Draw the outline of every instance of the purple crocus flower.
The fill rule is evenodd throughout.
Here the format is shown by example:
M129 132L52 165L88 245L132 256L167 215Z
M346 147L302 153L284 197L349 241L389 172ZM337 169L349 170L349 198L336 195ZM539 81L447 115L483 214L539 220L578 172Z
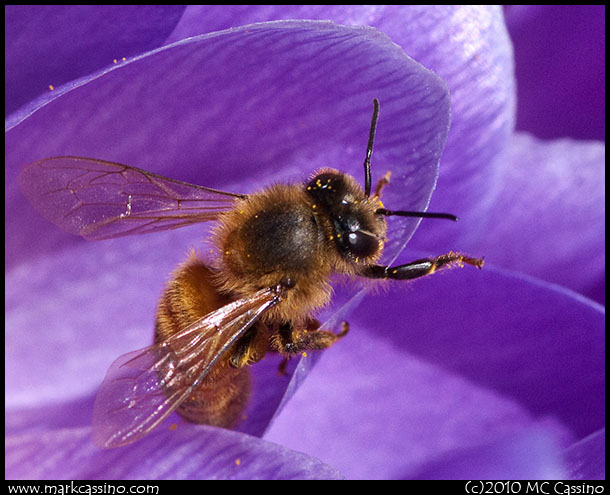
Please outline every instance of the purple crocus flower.
M600 120L590 119L576 129L556 124L552 142L515 130L515 109L526 105L528 118L517 118L519 129L545 137L547 107L537 107L536 91L516 59L516 74L524 80L526 104L516 97L513 51L501 9L486 7L333 6L75 7L6 6L6 142L5 146L6 220L6 478L112 478L460 478L604 478L604 310L603 143L572 138L600 138ZM457 225L432 220L422 223L405 252L401 252L418 223L392 218L386 261L405 261L454 249L486 257L486 268L454 270L410 283L394 283L381 293L357 293L352 286L338 287L334 303L321 314L330 324L346 318L352 326L350 335L323 353L292 363L292 379L274 376L279 360L270 358L253 367L256 391L238 432L170 420L137 444L110 451L99 451L90 441L93 397L109 365L118 355L150 344L156 300L169 273L206 236L206 225L158 234L93 243L65 234L35 213L16 185L20 166L53 155L82 155L125 163L185 181L246 194L274 181L302 180L317 167L332 166L360 179L373 97L382 101L373 162L374 177L393 171L383 202L391 208L449 211L461 217ZM597 60L578 39L576 59L592 60L586 67L550 60L546 84L592 88L585 97L595 111L605 104L596 95ZM515 52L528 58L531 32L552 32L553 19L568 27L560 7L547 17L531 9L508 8L506 20L515 34ZM600 15L592 8L575 8L583 21ZM332 19L325 21L262 22L283 19ZM559 100L556 107L574 110L570 103Z

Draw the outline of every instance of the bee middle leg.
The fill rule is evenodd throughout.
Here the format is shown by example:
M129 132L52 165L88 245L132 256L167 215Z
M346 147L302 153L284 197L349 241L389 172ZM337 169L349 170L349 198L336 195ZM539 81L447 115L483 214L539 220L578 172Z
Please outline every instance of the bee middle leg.
M268 344L268 331L265 325L258 323L249 328L237 342L234 350L229 362L232 367L238 368L255 363L262 359L265 355Z
M273 348L282 354L287 355L292 355L301 353L308 350L321 350L329 347L349 332L349 323L343 322L339 333L323 330L319 330L320 322L314 319L310 319L307 323L304 328L294 328L292 324L284 324L279 326L278 331L272 343Z

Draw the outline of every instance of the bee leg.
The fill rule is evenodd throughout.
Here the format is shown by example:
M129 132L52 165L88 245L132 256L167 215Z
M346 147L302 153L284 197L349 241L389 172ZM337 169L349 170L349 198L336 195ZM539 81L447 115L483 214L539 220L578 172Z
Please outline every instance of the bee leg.
M390 182L391 171L389 171L378 181L375 189L374 198L380 198L382 190L387 186Z
M266 352L268 339L267 330L262 324L256 324L250 327L234 346L234 350L229 362L232 367L237 368L252 364L259 361L264 357Z
M293 344L293 338L292 334L293 330L291 326L284 326L281 330L284 343L282 349ZM312 332L319 331L321 324L319 320L313 318L309 318L305 326L305 330L308 332ZM284 356L278 368L278 376L286 375L286 370L288 362L291 356L284 353ZM345 321L341 323L341 331L336 335L336 339L340 338L346 335L349 330L349 323ZM296 352L302 352L301 350Z
M286 371L287 365L290 357L284 356L278 367L278 374L279 376L283 376L287 374Z
M299 329L293 328L292 324L286 324L280 325L277 336L274 340L273 344L279 352L288 356L301 353L308 350L316 350L325 349L347 334L349 330L349 325L346 321L341 324L341 331L338 333L323 330L319 330L319 321L317 328L309 328L311 320L305 328Z
M481 258L472 258L460 253L451 252L434 258L426 258L417 260L410 263L392 267L373 264L366 266L360 275L369 278L380 279L403 280L414 279L431 274L440 269L455 265L460 266L464 264L469 264L481 268L485 261Z

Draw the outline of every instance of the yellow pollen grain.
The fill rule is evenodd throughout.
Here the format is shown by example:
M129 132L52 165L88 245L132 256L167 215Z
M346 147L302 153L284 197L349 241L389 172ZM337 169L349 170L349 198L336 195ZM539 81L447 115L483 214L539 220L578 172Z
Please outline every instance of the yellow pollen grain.
M50 85L48 86L49 90L53 91L55 89L53 85Z
M313 206L312 204L312 209L316 209L317 207L318 206L314 204Z
M397 270L393 270L392 273L392 274L396 274L397 272Z
M341 236L340 234L337 234L337 237L338 239L342 237Z
M334 240L334 236L332 234L329 238L329 240Z
M176 424L178 423L174 423L170 425L169 430L171 431L176 430L178 425Z
M238 458L236 460L235 458L235 463L238 467L241 463L241 460Z
M305 352L303 352L302 355L302 357L307 357L307 353Z
M306 186L308 187L305 189L310 190L312 189L311 186Z
M225 255L229 255L230 252L229 251L225 251Z

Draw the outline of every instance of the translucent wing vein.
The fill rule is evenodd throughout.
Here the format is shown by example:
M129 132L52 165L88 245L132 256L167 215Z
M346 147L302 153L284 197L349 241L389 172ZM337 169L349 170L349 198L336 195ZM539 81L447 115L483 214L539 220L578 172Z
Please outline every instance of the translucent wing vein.
M23 168L19 177L20 186L34 207L46 218L68 232L80 235L90 241L176 228L216 219L219 214L231 208L236 200L245 196L224 192L171 179L133 167L96 159L66 156L48 158L31 164Z

